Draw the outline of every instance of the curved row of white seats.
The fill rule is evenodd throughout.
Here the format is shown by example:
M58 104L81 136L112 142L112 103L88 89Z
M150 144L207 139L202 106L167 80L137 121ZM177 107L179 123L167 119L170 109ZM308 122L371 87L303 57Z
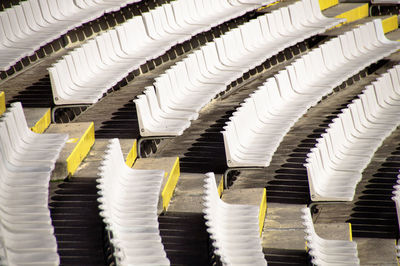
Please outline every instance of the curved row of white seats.
M99 168L99 177L98 181L100 209L100 214L103 218L107 230L111 231L111 241L115 250L114 255L117 261L117 265L170 265L169 261L166 256L160 235L158 222L157 207L161 186L164 175L164 171L158 170L133 170L125 164L119 141L118 139L112 139L108 144L102 165Z
M158 136L181 135L185 129L190 126L190 120L196 119L201 108L212 100L215 95L226 89L227 85L275 54L290 46L302 41L311 36L320 33L342 21L341 19L327 18L321 15L318 1L310 0L303 0L287 7L284 7L250 21L230 31L192 53L169 69L155 80L154 87L147 87L144 95L141 95L135 100L141 136ZM312 10L311 5L316 8Z
M397 65L368 86L359 97L350 104L335 118L326 131L317 141L316 145L307 156L306 165L312 201L352 201L357 184L362 178L362 172L369 163L377 149L381 146L383 142L400 124L400 65Z
M259 207L251 205L238 205L226 203L220 199L217 189L214 173L207 173L205 179L203 203L204 206L203 211L206 222L207 230L209 232L215 254L219 256L223 265L267 265L262 249L259 228Z
M369 65L400 49L400 43L387 40L384 35L381 20L379 19L361 26L338 37L332 39L306 54L268 80L244 101L231 118L223 132L228 167L267 167L274 153L285 135L299 118L312 106L318 103L324 95L331 93L334 88Z
M198 33L206 31L219 24L231 18L239 16L257 7L263 2L272 2L276 0L261 0L239 1L217 0L178 0L163 5L133 18L122 24L100 35L74 50L53 65L49 70L52 87L54 103L58 105L73 104L91 104L96 102L112 87L134 70L147 61L158 57L178 43L182 43Z
M302 209L303 214L302 216L306 234L305 238L307 245L308 249L308 253L312 256L312 261L311 261L313 265L324 266L336 265L349 266L361 265L358 256L357 243L352 241L342 240L330 240L322 238L315 232L314 226L310 210L308 207Z
M57 251L57 244L48 207L48 190L51 172L62 148L67 140L68 136L64 134L35 134L27 127L21 104L15 102L1 118L0 125L0 242L1 249L0 256L0 265L59 265L59 257Z
M19 4L0 12L0 70L5 71L21 59L32 54L41 47L65 34L70 30L99 17L107 12L115 11L128 4L140 1L141 0L27 0Z

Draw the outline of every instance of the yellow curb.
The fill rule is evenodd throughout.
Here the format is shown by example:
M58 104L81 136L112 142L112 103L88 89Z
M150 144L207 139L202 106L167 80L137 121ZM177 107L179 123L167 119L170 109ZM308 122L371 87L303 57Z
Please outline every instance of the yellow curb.
M369 4L367 3L358 7L345 12L336 16L336 18L345 18L346 20L346 22L342 23L335 27L339 27L344 24L350 23L363 18L368 17L369 8Z
M338 5L339 1L340 0L319 0L319 3L321 11L327 9L336 5Z
M168 207L174 192L176 186L180 176L180 169L179 158L178 156L171 171L169 177L161 194L163 202L163 210L166 211Z
M217 189L218 189L218 190L219 197L221 197L223 193L224 188L224 184L223 183L224 177L222 176Z
M1 115L6 111L5 98L5 94L4 92L0 92L0 115Z
M66 161L67 163L67 168L69 175L73 175L80 164L87 155L94 144L95 140L94 127L94 123L92 122L89 127L82 136L72 152L69 156Z
M259 219L259 227L260 237L262 233L265 220L265 218L267 210L267 205L266 192L266 188L264 188L262 199L260 204Z
M42 133L50 126L51 120L51 112L50 107L43 116L31 129L33 132L38 133Z
M386 33L396 30L397 28L398 30L398 19L397 15L394 15L390 17L382 20L382 26L385 34Z
M134 140L133 145L128 155L127 154L126 162L124 163L130 167L132 167L137 158L137 142L138 141Z

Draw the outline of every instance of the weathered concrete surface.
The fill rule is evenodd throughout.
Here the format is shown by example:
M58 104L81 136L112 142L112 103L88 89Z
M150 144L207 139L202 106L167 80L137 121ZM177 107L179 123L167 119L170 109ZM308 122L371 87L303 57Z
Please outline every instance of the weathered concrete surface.
M233 204L253 205L260 206L261 203L264 190L263 188L255 188L251 189L246 189L224 190L223 194L222 195L222 200L226 202L226 203Z
M203 195L204 175L202 174L186 173L182 173L176 187L174 195L171 200L170 205L168 209L169 212L195 212L202 213L203 207Z
M262 244L264 249L271 249L303 250L305 249L304 230L304 226L302 223L302 209L306 205L298 205L292 204L292 205L276 203L268 203L266 217L262 237Z
M396 260L395 239L365 238L355 238L354 241L356 240L358 249L358 254L360 261L360 265L367 266L378 265L391 266L398 265Z
M331 240L351 240L351 235L350 228L348 223L338 223L320 224L316 223L318 224L314 224L314 227L316 232L320 237Z
M395 31L391 32L387 34L386 35L387 38L394 41L400 41L400 30L398 29Z

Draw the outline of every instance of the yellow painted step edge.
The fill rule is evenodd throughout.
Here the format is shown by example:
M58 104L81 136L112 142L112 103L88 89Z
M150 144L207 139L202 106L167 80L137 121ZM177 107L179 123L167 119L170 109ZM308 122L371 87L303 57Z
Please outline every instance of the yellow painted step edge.
M277 4L283 1L281 0L274 2L270 4L268 4L257 9L256 11L260 11L269 7Z
M0 115L1 115L6 111L5 100L5 94L4 92L0 92Z
M339 26L344 25L342 24L350 23L357 20L367 17L368 17L369 8L369 4L367 3L351 10L345 12L336 16L336 18L345 18L346 20L347 21L343 23L338 25Z
M339 2L339 0L319 0L319 3L321 11L329 8L338 4Z
M352 226L350 222L349 225L349 240L352 241L353 241L352 232Z
M137 140L134 140L132 147L129 153L126 158L126 162L124 163L130 167L132 167L137 158Z
M95 140L94 127L94 123L92 122L79 141L70 155L67 159L67 168L69 175L73 175L80 164L87 155L94 144Z
M179 158L178 156L171 171L169 177L163 190L161 194L163 202L163 210L166 211L168 207L178 181L180 176L180 167Z
M42 133L50 126L51 120L51 112L50 108L49 108L44 115L31 129L33 132L38 133Z
M217 188L218 190L219 197L221 197L223 193L224 189L224 183L223 185L224 176L222 175L221 179Z
M397 15L394 15L390 17L382 20L382 24L384 32L385 33L387 33L395 30L398 29L398 19Z
M259 227L260 237L262 234L263 228L264 226L265 218L267 210L266 190L266 188L265 187L264 189L262 199L260 204L259 217Z

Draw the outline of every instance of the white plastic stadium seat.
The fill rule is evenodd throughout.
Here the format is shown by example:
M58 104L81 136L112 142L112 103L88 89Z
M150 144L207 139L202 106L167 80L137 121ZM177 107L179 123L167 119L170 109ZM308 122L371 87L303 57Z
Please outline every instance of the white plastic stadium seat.
M97 1L91 0L27 0L19 4L0 12L0 70L5 71L23 58L32 54L41 47L54 40L71 30L108 12L115 11L130 3L137 2L140 0L123 0L109 1L101 0Z
M228 85L248 71L263 63L266 59L292 45L302 41L311 36L323 32L328 28L341 22L342 20L325 18L326 22L321 22L319 17L311 13L311 9L305 9L306 3L311 4L309 0L304 0L288 7L284 7L252 20L232 30L188 55L185 59L177 63L160 76L155 79L154 88L148 87L144 95L135 100L139 121L141 136L171 136L180 135L190 124L190 120L196 119L201 108L211 101L216 94L225 90ZM314 18L316 22L310 22L308 18ZM154 99L154 93L157 97L158 101Z
M302 216L306 234L305 239L309 250L308 253L312 256L312 265L325 266L335 265L352 266L356 266L361 264L358 257L357 243L351 241L343 240L330 240L322 238L315 232L314 226L311 214L309 208L305 207L302 211L304 212Z
M387 40L384 35L381 20L377 19L330 40L303 56L268 80L244 101L231 118L223 132L228 167L267 167L271 160L272 156L285 135L299 118L312 106L318 103L324 95L329 94L334 88L366 67L396 51L400 48L400 43Z
M203 211L206 221L207 230L210 234L215 254L219 256L224 265L267 265L262 249L258 223L259 207L250 205L241 205L227 204L220 199L217 189L214 173L206 173L204 189L204 207Z
M351 201L354 196L356 186L361 179L363 171L372 158L376 150L381 146L383 142L397 127L400 123L400 65L397 65L379 78L365 89L362 94L338 115L329 126L325 133L317 141L316 147L312 149L308 156L306 166L308 175L311 197L312 201Z
M0 192L1 196L0 207L0 260L2 265L32 265L57 266L60 262L57 252L57 245L48 207L48 192L51 172L62 148L66 142L68 136L64 134L37 134L30 131L27 127L21 104L15 102L0 119Z
M109 143L102 164L99 168L98 190L100 206L100 214L103 218L107 230L111 232L111 239L110 240L114 247L114 255L117 261L117 265L170 265L169 261L166 256L160 235L158 222L157 207L162 182L164 175L164 171L158 170L133 170L124 163L124 160L118 139L112 139Z

